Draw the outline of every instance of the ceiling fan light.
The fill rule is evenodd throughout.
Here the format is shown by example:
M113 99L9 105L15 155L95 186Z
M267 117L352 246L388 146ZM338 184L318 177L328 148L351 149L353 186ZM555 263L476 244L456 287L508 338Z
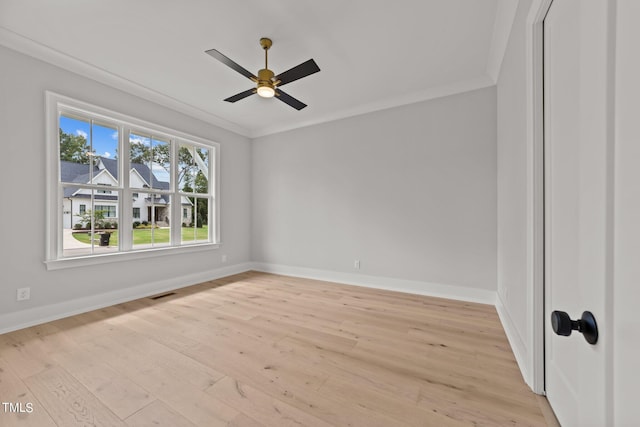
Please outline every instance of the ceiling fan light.
M275 94L275 89L269 86L259 86L257 89L257 94L262 97L265 98L270 98L274 96Z

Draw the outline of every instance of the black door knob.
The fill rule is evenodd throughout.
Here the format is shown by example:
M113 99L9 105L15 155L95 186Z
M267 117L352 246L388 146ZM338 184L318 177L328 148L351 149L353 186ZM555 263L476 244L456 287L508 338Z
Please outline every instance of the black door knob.
M598 337L598 332L596 320L592 313L588 311L583 312L582 317L577 320L571 320L570 316L565 312L561 311L553 311L551 315L551 322L553 331L558 335L565 336L570 336L573 330L577 330L578 332L582 333L586 341L590 344L596 344Z

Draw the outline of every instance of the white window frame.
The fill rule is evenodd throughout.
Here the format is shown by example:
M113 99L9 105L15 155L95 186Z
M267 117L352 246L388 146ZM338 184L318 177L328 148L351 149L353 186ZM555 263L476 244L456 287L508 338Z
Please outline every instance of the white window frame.
M46 216L47 228L46 257L45 264L49 270L139 259L164 255L168 255L210 250L218 248L220 243L220 191L219 187L220 143L185 133L74 99L56 93L45 91L46 102L47 210ZM143 130L169 139L172 145L173 157L170 190L166 192L172 196L171 217L182 218L181 198L177 180L177 148L181 142L209 149L210 156L210 174L209 195L210 199L209 242L182 242L180 238L181 230L181 221L171 221L171 245L159 247L140 249L133 248L130 235L133 223L132 194L140 191L129 187L129 176L130 164L128 156L120 159L119 166L119 182L117 187L112 187L120 192L121 196L118 203L118 211L120 240L118 252L86 255L74 257L63 257L63 206L62 189L65 184L60 181L59 141L59 117L61 113L75 113L79 115L116 124L118 128L120 153L129 153L129 131Z

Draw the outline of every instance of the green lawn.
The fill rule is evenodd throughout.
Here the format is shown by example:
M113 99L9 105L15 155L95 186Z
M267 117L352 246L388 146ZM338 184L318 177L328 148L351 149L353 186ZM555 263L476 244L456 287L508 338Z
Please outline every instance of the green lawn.
M170 229L166 228L155 228L152 234L152 229L133 229L133 245L152 244L152 237L154 243L170 243ZM201 228L195 228L195 233L193 228L182 227L182 242L199 241L206 241L208 238L208 227L204 226ZM90 233L86 232L74 232L73 235L75 239L83 243L90 244ZM118 230L112 230L109 242L109 246L118 246ZM96 240L100 237L96 235Z

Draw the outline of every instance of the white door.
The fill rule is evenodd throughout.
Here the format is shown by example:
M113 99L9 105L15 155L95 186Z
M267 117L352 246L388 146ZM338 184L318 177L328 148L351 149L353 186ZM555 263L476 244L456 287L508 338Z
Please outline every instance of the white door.
M611 339L605 332L611 312L607 312L607 291L612 253L608 209L611 192L607 172L608 148L612 142L609 136L607 68L608 61L606 0L553 0L544 22L545 197L545 385L548 399L561 424L565 426L609 426L611 420L607 381L610 377L607 349ZM591 346L577 330L569 336L558 336L552 330L550 318L553 310L566 311L573 320L579 319L584 311L592 311L598 324L599 336L597 343Z

